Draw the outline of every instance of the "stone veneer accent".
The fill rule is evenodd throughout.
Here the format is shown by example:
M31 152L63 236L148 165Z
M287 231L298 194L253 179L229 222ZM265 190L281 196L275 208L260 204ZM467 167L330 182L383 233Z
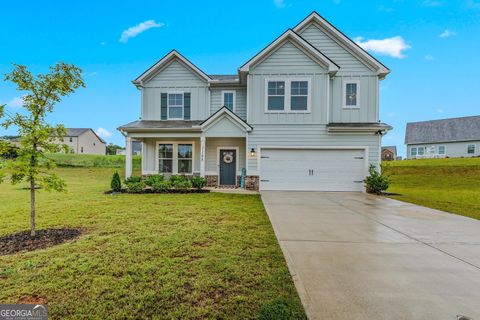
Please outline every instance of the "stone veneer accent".
M259 176L245 176L245 188L246 190L259 191Z
M218 176L216 175L205 175L206 182L206 186L209 187L217 187L218 185Z

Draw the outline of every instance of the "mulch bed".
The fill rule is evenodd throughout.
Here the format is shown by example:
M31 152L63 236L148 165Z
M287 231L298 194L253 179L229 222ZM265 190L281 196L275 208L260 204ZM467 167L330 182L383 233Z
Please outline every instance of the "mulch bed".
M36 236L32 238L29 230L1 237L0 238L0 255L6 255L24 251L30 251L47 248L56 245L78 238L82 234L82 229L64 228L59 229L45 229L36 231Z
M202 193L208 193L211 191L207 189L196 190L198 189L193 189L181 190L173 189L166 191L159 192L152 190L154 189L146 188L141 192L137 193L129 192L125 189L124 190L123 188L121 192L114 192L111 190L105 191L104 194L118 194L122 193L139 194L183 194Z

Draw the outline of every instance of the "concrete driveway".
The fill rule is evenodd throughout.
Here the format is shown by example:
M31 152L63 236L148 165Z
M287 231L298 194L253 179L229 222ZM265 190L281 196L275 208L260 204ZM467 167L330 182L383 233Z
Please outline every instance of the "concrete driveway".
M480 320L480 221L393 200L359 193L284 192L262 192L262 198L300 295L310 319L409 319L457 319L458 314Z

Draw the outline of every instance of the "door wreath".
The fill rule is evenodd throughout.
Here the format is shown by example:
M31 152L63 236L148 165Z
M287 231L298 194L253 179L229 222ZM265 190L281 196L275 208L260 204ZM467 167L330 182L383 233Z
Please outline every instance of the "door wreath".
M229 164L233 162L233 154L231 153L224 153L223 158L224 163Z

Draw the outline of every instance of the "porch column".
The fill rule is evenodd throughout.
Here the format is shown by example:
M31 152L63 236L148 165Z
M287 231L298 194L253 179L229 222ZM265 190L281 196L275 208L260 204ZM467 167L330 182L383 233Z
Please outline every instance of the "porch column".
M201 141L200 148L200 173L201 177L205 177L205 165L206 149L205 145L206 139L204 135L203 134L200 138L200 143Z
M125 178L129 178L132 174L132 142L131 137L127 136L126 135L126 140L125 159Z

